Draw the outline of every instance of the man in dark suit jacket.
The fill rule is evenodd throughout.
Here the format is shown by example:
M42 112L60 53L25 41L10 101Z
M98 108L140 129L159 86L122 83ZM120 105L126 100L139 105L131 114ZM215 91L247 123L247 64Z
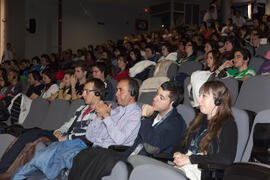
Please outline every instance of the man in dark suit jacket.
M176 107L178 105L182 102L183 98L183 88L179 85L172 81L167 81L161 85L161 86L158 90L156 95L153 100L152 106L146 105L143 106L143 115L151 116L142 120L140 129L137 137L132 147L131 147L123 153L126 156L138 154L145 155L149 153L154 153L149 151L157 150L161 153L171 153L172 149L184 134L186 129L186 125L181 115L177 112Z

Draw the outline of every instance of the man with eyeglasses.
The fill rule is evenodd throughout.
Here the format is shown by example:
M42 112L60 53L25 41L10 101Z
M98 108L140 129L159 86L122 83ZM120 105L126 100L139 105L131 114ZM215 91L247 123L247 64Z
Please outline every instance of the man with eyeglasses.
M40 129L36 129L28 131L20 136L16 142L2 158L0 164L0 177L10 177L15 172L16 168L12 171L8 170L8 169L12 164L17 157L23 150L27 143L34 143L41 138L48 138L50 141L55 142L59 141L59 142L67 140L81 139L86 142L85 137L87 127L90 122L96 118L95 107L105 98L105 86L103 82L99 79L94 78L86 83L83 90L82 97L84 98L85 104L78 108L75 112L73 117L67 122L58 129L53 132L53 133L47 130Z
M17 171L13 178L14 179L24 179L28 177L36 171L41 170L46 175L48 179L55 179L63 169L71 169L73 158L82 150L90 146L99 146L105 148L109 147L111 145L122 145L131 146L137 136L140 126L141 110L136 103L137 97L138 99L139 86L136 80L131 78L127 78L118 82L116 95L119 106L111 111L111 105L108 105L102 102L96 102L94 105L96 117L88 124L86 132L86 139L84 138L77 139L70 141L56 142L40 152L28 163ZM82 95L86 104L91 102L101 94L90 84L85 85ZM80 126L80 120L75 121L75 125ZM63 139L69 139L68 137Z

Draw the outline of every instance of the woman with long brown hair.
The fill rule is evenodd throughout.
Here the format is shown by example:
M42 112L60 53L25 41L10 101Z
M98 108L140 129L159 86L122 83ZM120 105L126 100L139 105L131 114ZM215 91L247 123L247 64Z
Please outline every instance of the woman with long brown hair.
M187 130L183 141L179 149L174 154L174 162L176 167L184 171L189 179L200 179L201 175L201 171L198 169L197 164L202 163L208 163L231 164L234 160L236 154L237 142L237 129L231 109L231 94L227 88L222 82L216 81L207 81L200 89L200 95L198 99L199 102L200 112L190 124Z

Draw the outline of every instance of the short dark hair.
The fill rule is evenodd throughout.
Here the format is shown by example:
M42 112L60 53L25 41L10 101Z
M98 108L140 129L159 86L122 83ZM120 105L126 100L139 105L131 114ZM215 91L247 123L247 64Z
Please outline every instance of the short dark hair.
M168 53L171 53L172 52L172 48L171 44L167 43L165 43L161 45L161 49L163 45L164 46L167 48Z
M168 82L164 82L161 86L162 90L167 91L169 91L170 92L169 97L171 102L173 102L173 107L176 107L183 102L183 100L184 96L183 98L184 91L181 85L176 81L166 81Z
M234 50L234 53L238 51L243 55L243 59L246 60L249 58L250 61L251 56L249 51L245 48L238 48Z
M41 57L42 58L46 59L47 62L50 63L50 57L46 54L42 54Z
M42 79L41 75L40 74L37 70L34 70L32 71L28 74L32 74L32 75L34 79L34 80L41 81Z
M32 58L32 63L34 59L35 60L36 60L38 64L40 62L40 58L37 56L36 56Z
M65 76L67 74L71 76L74 74L74 70L72 69L67 69L64 73Z
M17 77L16 78L19 82L20 75L18 71L14 69L10 69L8 72L8 73L12 72L13 73L13 77Z
M95 63L94 63L93 67L97 67L100 71L104 73L104 77L106 78L107 74L107 68L105 67L107 67L105 62L97 62Z
M80 60L81 61L77 61L75 65L75 69L76 68L80 67L83 72L87 71L85 72L89 71L88 70L86 63L84 61Z
M151 50L152 54L155 54L155 50L153 46L154 45L148 44L147 44L145 48L146 49L147 48Z
M94 89L97 90L95 91L100 93L100 99L103 100L105 99L105 93L106 91L104 82L101 80L96 78L92 78L88 80L85 84L90 83L94 83Z
M129 81L128 82L128 88L130 93L135 99L136 102L138 100L139 92L139 85L137 80L133 78L129 77L127 78L125 78L120 81L125 80Z

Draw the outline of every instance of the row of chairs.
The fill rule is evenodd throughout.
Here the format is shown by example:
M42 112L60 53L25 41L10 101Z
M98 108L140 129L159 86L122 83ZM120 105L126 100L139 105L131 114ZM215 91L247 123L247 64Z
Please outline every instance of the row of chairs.
M54 127L60 127L55 124L63 124L73 113L79 106L84 103L81 101L75 101L69 105L69 111L67 106L62 104L66 104L66 101L59 100L55 100L50 103L46 108L47 101L40 99L37 100L33 101L29 114L26 119L23 125L27 125L26 122L35 117L39 117L39 123L33 119L33 123L31 126L29 121L28 127L33 127L38 126L46 129ZM233 108L233 113L237 124L239 136L238 137L237 156L236 154L235 162L245 161L247 162L249 158L248 154L250 154L252 147L252 138L251 138L246 149L246 145L249 135L249 118L247 112L237 108ZM188 125L195 116L194 110L190 106L184 105L179 105L177 108L178 112L182 115L187 124ZM267 123L267 118L270 114L270 110L267 111L263 111L256 116L255 121L252 128L251 132L252 134L254 130L255 124L263 122L261 117L265 117L264 118ZM47 117L40 117L43 115L39 112L45 112L47 108L47 113L48 113ZM242 154L245 148L246 150L246 154ZM54 118L52 119L49 118Z
M230 166L225 169L224 180L248 179L249 180L266 179L270 179L270 166L266 164L262 163L256 163L248 162L250 158L253 142L253 134L256 124L261 123L269 123L270 109L261 112L256 116L255 121L252 127L251 133L249 136L248 114L244 111L233 107L233 113L235 117L238 129L238 144L236 157L233 165ZM126 168L124 162L118 162L115 167L114 167L110 176L102 178L102 180L108 180L106 179L115 180L138 180L151 179L162 180L166 179L175 180L188 180L182 172L171 166L161 162L144 156L136 155L128 158L128 161L132 164L134 168L129 178L126 175Z

